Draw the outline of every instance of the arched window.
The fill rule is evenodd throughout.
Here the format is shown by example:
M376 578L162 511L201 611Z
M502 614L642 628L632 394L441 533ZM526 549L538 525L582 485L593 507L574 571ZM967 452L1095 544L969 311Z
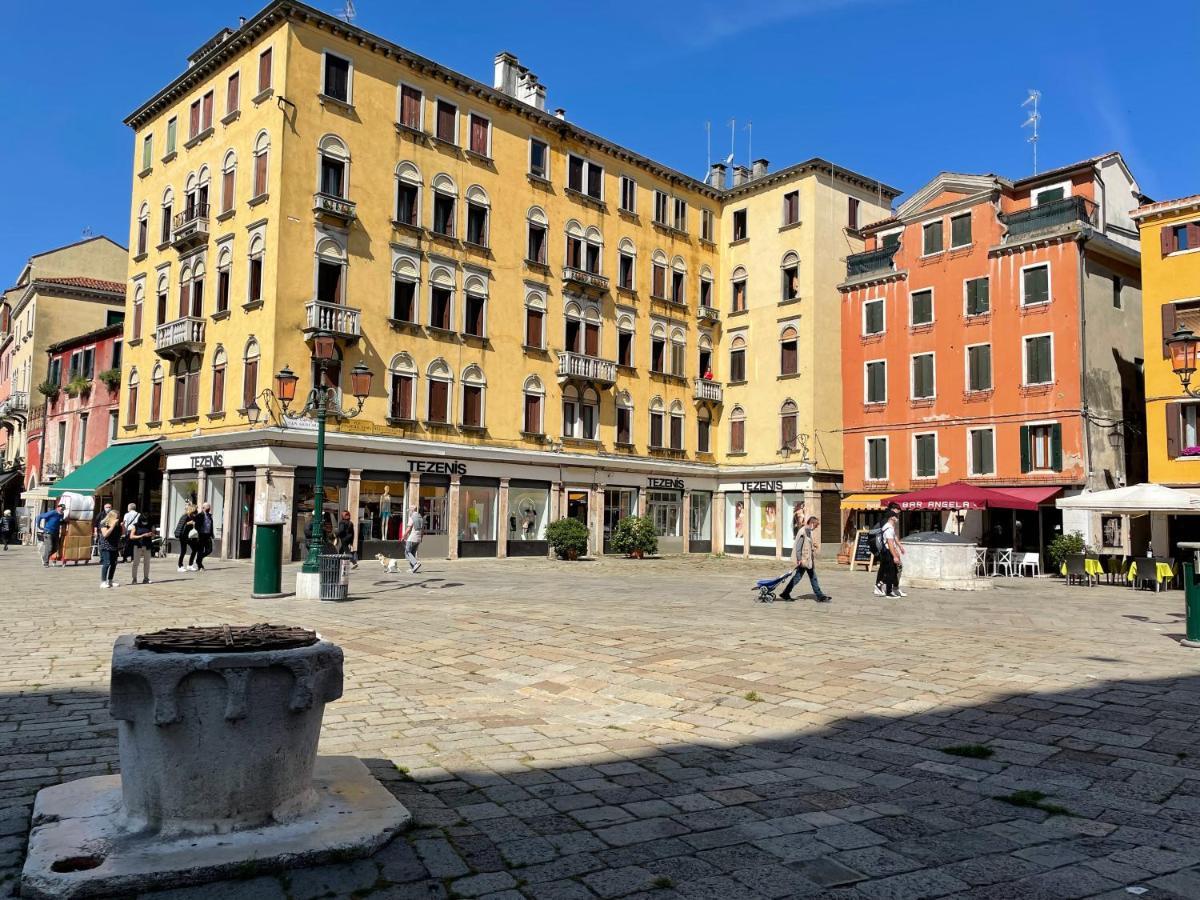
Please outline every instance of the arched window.
M626 446L631 446L633 442L632 438L633 418L633 406L631 397L628 391L622 390L617 396L615 401L616 411L616 444Z
M568 352L583 353L583 332L582 311L576 303L568 303L564 310L564 337L565 347Z
M671 331L671 371L673 375L680 377L686 377L686 338L682 329L676 328Z
M203 302L205 269L202 260L198 259L194 265L184 265L181 270L181 276L179 300L179 318L192 317L197 318L203 316Z
M652 372L663 374L667 373L667 335L666 326L660 322L655 322L651 328L651 353L650 368Z
M156 328L162 325L166 320L169 289L169 282L166 273L164 272L159 275L156 287L156 315L155 322Z
M482 371L479 366L472 364L464 370L461 378L462 386L461 426L465 429L473 429L482 430L485 426L485 400L486 380Z
M706 333L701 333L698 339L698 373L701 378L706 379L712 379L713 375L712 368L712 340L710 335Z
M221 249L218 255L217 270L216 303L216 313L226 312L229 308L230 287L233 256L231 246L226 243Z
M315 296L318 302L329 304L341 304L344 300L347 257L345 250L340 243L332 238L326 237L319 241L316 249Z
M743 267L739 266L734 269L731 277L732 299L731 312L740 312L747 309L747 276L746 271Z
M266 195L268 188L268 167L270 144L269 134L264 130L256 136L253 153L254 161L253 196L257 198Z
M562 437L576 437L580 430L580 399L578 389L572 384L568 383L562 389Z
M137 255L141 256L147 253L148 249L149 207L147 202L143 202L140 208L138 216L136 241Z
M131 340L141 340L142 332L144 317L144 308L145 294L143 285L140 281L136 287L134 293L132 321L130 335Z
M545 333L544 324L546 305L545 297L540 291L530 290L526 292L525 305L525 347L530 349L541 350L545 349Z
M445 174L439 174L432 181L433 199L433 218L432 229L434 233L449 237L454 237L455 229L457 194L457 188L452 178Z
M747 347L745 338L738 334L731 342L730 348L728 377L731 383L741 383L746 381L747 371L746 359Z
M407 256L398 256L393 266L393 298L392 319L396 322L415 325L418 321L419 267L416 260Z
M676 400L671 403L670 410L670 449L678 451L683 450L684 418L684 408L680 401Z
M617 364L629 368L634 366L635 321L631 315L625 314L619 317L617 323L617 335L618 339L617 354Z
M219 414L224 412L225 394L225 383L227 367L227 356L223 347L218 345L214 354L212 365L212 384L210 410L212 414Z
M177 420L198 416L199 378L201 363L201 357L198 353L177 357L171 364L174 385L173 412L172 419Z
M257 396L258 372L260 357L259 345L254 338L250 338L247 342L244 352L243 361L243 377L242 412L252 404Z
M472 274L467 276L464 282L464 304L463 335L484 339L487 335L487 317L488 283L484 276Z
M226 153L222 165L221 214L233 212L235 201L235 191L237 159L235 151L231 149Z
M794 401L787 399L780 408L781 442L781 447L791 450L796 448L798 407Z
M199 181L196 173L190 173L185 181L184 209L179 221L172 224L174 228L178 228L196 218L197 212Z
M163 376L163 371L161 363L156 363L152 373L150 422L155 423L161 423L161 411Z
M781 265L781 300L786 301L799 299L799 258L796 252L792 251L784 255Z
M618 288L629 291L635 291L636 275L636 248L632 240L628 238L623 238L618 245Z
M798 373L798 333L795 326L787 325L780 331L780 375L794 375Z
M702 310L709 310L714 308L713 293L713 280L711 271L708 266L703 266L700 272L699 281L699 305Z
M649 447L659 449L664 448L664 405L661 397L656 396L650 401L649 412L650 436Z
M595 440L598 432L599 397L593 389L587 387L581 392L573 385L567 385L563 390L563 436L578 439Z
M667 258L662 250L656 250L652 256L652 283L651 292L653 298L666 299Z
M327 196L340 199L348 198L348 174L350 155L344 141L335 135L327 134L318 143L319 161L319 177L318 192Z
M586 440L597 440L598 436L599 412L599 396L595 390L589 387L582 392L581 405L581 437Z
M415 405L417 374L416 367L408 353L402 352L393 357L389 365L389 419L393 424L410 422L415 419Z
M126 424L132 426L136 424L137 418L138 397L139 385L139 375L135 366L130 371L126 386L127 388L127 403Z
M600 230L594 226L590 226L585 233L584 264L585 270L589 273L598 275L602 273L602 263L603 239Z
M443 267L439 267L432 270L430 274L430 282L431 286L429 326L434 329L445 331L452 331L453 313L454 276L449 270Z
M248 260L247 303L257 303L263 300L262 292L264 269L265 241L261 235L255 235L251 240L249 245Z
M527 228L528 232L526 261L541 265L547 265L547 250L548 220L544 210L536 206L530 208L527 214Z
M162 212L160 242L163 245L169 244L171 240L172 218L173 214L174 198L172 188L168 186L164 192L161 207Z
M582 270L584 262L584 239L585 233L583 228L577 220L570 220L566 225L565 231L566 237L566 243L565 266Z
M682 257L676 256L672 263L672 277L670 298L672 302L681 305L686 305L686 265Z
M697 411L697 441L696 450L700 453L711 453L711 415L707 406L702 406Z
M545 390L541 381L535 376L529 376L525 381L523 387L523 409L522 432L527 435L540 435L544 433L543 417Z
M467 219L466 242L481 247L489 247L489 221L490 205L486 191L478 185L473 185L466 191Z
M745 415L743 409L739 406L734 406L730 413L729 420L730 424L729 445L729 452L738 454L745 453Z
M420 198L422 181L419 169L412 162L403 161L398 164L396 172L397 186L396 213L395 217L397 224L413 227L420 227Z
M427 408L427 422L434 424L447 424L451 422L450 399L450 393L453 381L452 373L445 361L439 358L432 362L427 370L428 389Z

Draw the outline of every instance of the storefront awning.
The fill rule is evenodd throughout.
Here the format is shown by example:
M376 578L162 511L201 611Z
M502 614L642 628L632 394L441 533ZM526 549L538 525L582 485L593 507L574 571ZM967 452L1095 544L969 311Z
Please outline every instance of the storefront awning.
M12 480L21 476L22 472L20 469L10 469L0 473L0 489L2 489L8 485Z
M1057 500L1058 509L1122 513L1148 513L1157 512L1179 514L1200 514L1200 494L1194 491L1172 488L1156 484L1143 483L1136 485L1104 491L1087 492Z
M846 495L841 498L841 510L877 510L882 506L885 495L874 493L855 493Z
M134 466L157 448L157 441L147 441L112 445L52 485L48 492L50 497L58 497L67 492L90 495Z
M1041 502L1057 493L1061 489L1055 486L1020 488L985 488L962 481L885 498L881 503L895 502L903 510L959 510L996 508L1005 509L1036 510Z

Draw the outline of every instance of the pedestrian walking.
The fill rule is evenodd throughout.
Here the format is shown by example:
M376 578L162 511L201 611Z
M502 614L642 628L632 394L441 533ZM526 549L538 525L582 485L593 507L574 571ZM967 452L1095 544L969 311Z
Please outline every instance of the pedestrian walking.
M100 587L103 589L119 587L119 583L115 582L114 578L116 571L122 530L118 514L110 508L108 512L98 525L97 532L97 547L99 551L101 565L100 574Z
M352 559L352 567L357 569L358 563L357 557L354 551L355 529L350 512L347 510L342 512L336 531L338 553L350 555Z
M417 504L414 504L411 508L404 535L400 538L404 542L405 556L409 564L411 573L415 574L421 569L421 563L417 557L425 523Z
M142 567L142 584L150 584L150 560L152 553L154 534L147 517L143 514L139 514L129 529L129 540L132 550L132 557L131 584L138 584L137 572L140 563Z
M129 503L126 512L123 517L122 522L123 536L121 548L121 556L122 562L129 562L133 554L133 546L129 539L129 535L139 516L135 503Z
M878 552L874 548L872 552L876 554L877 574L875 586L875 594L882 597L885 593L885 588L882 579L882 558L886 553L886 546L882 537L882 530L886 526L888 518L894 513L899 523L900 511L900 506L894 502L890 502L885 509L881 520L872 531L872 538L876 537L873 532L878 528Z
M200 508L196 517L196 530L198 534L196 541L196 547L193 556L195 570L204 570L204 560L212 553L214 528L211 504L206 501Z
M815 558L820 545L816 530L819 521L816 516L810 516L805 525L796 535L792 552L792 561L795 568L792 577L778 597L779 600L790 601L795 599L791 594L792 589L799 584L805 573L807 573L815 595L815 602L831 602L832 596L823 592L819 583L815 569Z
M883 589L883 597L905 597L899 586L900 570L902 562L902 550L898 535L898 526L899 516L898 512L889 510L882 532L883 550L879 562L879 576Z
M180 549L177 566L179 572L196 571L195 561L197 544L199 535L196 525L197 515L197 507L190 502L186 505L184 513L180 516L173 535L179 542ZM191 556L189 562L185 567L185 558L190 550Z
M16 523L11 509L5 509L0 516L0 542L2 542L4 551L8 551L10 542L14 539L16 530Z
M44 567L49 567L51 560L58 551L66 510L65 505L59 504L58 506L40 515L36 521L37 528L42 532L41 556Z

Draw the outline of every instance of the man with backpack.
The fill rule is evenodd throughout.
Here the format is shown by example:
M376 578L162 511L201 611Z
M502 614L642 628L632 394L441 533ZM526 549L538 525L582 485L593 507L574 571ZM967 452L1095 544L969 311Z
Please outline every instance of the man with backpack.
M893 534L896 538L895 542L902 556L903 548L899 546L898 535L900 508L895 502L889 502L880 520L870 531L868 537L869 546L878 566L874 592L876 596L884 596L886 592L882 576L884 557L888 555L888 545L883 533L890 519L894 514L897 523L893 526ZM897 571L897 584L899 576ZM897 565L899 569L899 559Z
M819 521L816 516L809 516L805 526L797 533L793 547L792 560L795 568L791 578L777 599L784 601L794 601L791 592L807 571L815 596L815 601L821 603L831 602L832 596L823 592L817 579L815 568L815 555L820 546L813 533Z
M896 598L907 596L899 589L899 582L902 552L898 536L899 511L888 508L885 520L880 536L883 544L882 552L878 558L879 562L876 590L877 595Z
M404 552L412 574L416 574L421 569L421 564L417 557L425 523L424 518L421 514L418 506L415 502L411 508L405 531L401 538L405 548Z

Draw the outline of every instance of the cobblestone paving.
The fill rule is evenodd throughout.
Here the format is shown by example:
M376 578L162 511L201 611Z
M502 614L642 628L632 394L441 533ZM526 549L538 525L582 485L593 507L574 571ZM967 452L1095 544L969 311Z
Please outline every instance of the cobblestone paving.
M348 897L397 898L484 897L497 900L640 897L655 898L1034 898L1127 897L1135 885L1145 900L1200 896L1200 651L1181 650L1182 596L1021 579L978 594L916 592L901 602L871 597L869 576L826 569L821 578L835 603L755 604L750 589L754 578L777 571L776 562L708 559L558 563L541 560L429 562L420 576L385 576L366 562L355 574L353 603L248 600L249 567L217 561L207 574L181 574L157 560L156 584L99 591L96 567L44 570L29 549L0 554L0 627L7 658L0 681L0 893L15 890L33 796L48 783L116 770L115 726L106 713L111 642L119 633L192 623L275 621L313 626L346 649L346 694L327 709L321 751L359 755L415 815L415 827L367 860L151 895L162 900Z

